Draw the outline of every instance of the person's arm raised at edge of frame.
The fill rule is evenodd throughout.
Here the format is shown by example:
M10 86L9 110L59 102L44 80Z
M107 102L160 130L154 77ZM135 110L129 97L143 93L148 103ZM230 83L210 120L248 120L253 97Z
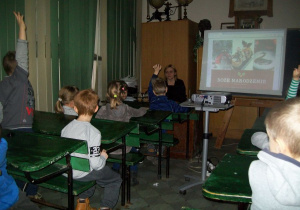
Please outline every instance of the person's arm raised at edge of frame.
M19 26L19 39L22 40L27 40L26 33L26 25L24 21L24 16L19 13L20 12L13 12L16 18L16 20Z
M28 72L28 50L26 32L26 25L24 21L24 16L22 15L18 12L14 12L15 17L17 22L19 26L19 38L17 42L16 51L16 59L18 63L19 66L27 72Z
M286 98L286 99L293 98L297 96L297 94L299 83L300 70L300 66L299 64L297 69L296 67L293 71L293 75L291 83L289 87L288 92Z

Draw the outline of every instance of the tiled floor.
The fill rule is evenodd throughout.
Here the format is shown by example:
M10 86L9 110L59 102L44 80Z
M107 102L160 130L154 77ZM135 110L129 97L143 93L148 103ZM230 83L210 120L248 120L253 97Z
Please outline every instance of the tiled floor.
M167 180L165 177L165 163L163 163L163 171L162 169L163 176L161 180L157 180L157 167L149 160L145 159L143 163L139 165L139 171L138 176L140 184L131 188L131 204L127 204L126 206L121 206L120 199L115 209L139 209L172 210L180 209L184 206L191 208L205 210L229 210L237 209L237 204L221 202L207 199L202 196L201 185L196 186L186 191L185 195L179 194L179 187L186 183L184 176L185 174L193 176L198 176L200 181L201 173L201 157L200 159L196 157L192 161L185 160L171 159L170 168L170 176ZM222 149L214 149L214 139L209 139L209 145L208 158L211 158L214 163L217 163L217 160L221 159L225 153L235 153L236 148L238 141L236 140L225 139ZM60 204L67 205L67 195L40 188L39 191L46 200ZM97 189L94 195L90 200L91 202L91 206L99 208L99 205L103 189L97 187ZM43 209L52 209L48 207L40 207Z

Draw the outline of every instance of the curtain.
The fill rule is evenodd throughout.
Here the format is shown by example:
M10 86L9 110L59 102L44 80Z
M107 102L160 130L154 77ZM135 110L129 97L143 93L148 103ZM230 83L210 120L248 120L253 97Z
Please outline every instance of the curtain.
M5 75L6 77L6 74L3 69L2 60L5 54L9 51L14 51L15 49L16 43L18 36L19 30L17 22L15 21L15 17L13 13L13 11L15 11L19 12L24 15L25 5L24 0L0 0L0 27L1 31L0 38L0 52L1 64L0 71L1 69L0 75L0 79L1 81ZM26 24L26 19L25 22Z
M61 0L51 1L51 40L52 62L52 68L53 86L53 97L56 101L58 97L58 92L61 87L68 85L76 85L80 90L92 87L91 86L91 82L93 62L94 52L95 30L96 18L97 0L90 0L86 1L80 0L70 0L68 1Z
M107 4L107 42L107 53L108 57L107 64L107 81L110 82L111 80L118 79L129 76L136 76L135 62L136 56L135 57L136 49L136 0L109 0Z

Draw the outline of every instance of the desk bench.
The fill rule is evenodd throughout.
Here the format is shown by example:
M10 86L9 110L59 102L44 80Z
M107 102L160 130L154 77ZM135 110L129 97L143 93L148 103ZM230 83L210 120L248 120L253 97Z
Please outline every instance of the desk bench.
M68 207L64 207L53 204L50 204L46 202L39 202L39 203L60 209L74 209L74 196L84 191L95 184L94 182L83 182L73 181L72 174L72 168L85 171L89 169L89 165L83 164L71 164L75 159L69 155L74 151L82 153L85 148L87 152L86 142L78 140L46 135L16 131L3 130L3 137L5 137L8 143L7 157L8 169L8 173L18 179L35 184L37 184L50 189L66 193L68 193ZM64 173L67 173L67 177L63 176Z
M202 192L205 197L218 200L234 202L241 203L251 203L251 197L252 193L248 177L248 170L250 165L252 161L257 160L257 157L240 155L234 154L226 154L219 163L205 182L202 188Z
M247 155L256 156L257 154L261 149L260 149L252 144L251 142L251 138L254 133L263 131L264 130L254 129L245 129L239 142L237 148L237 153L243 155Z
M108 153L121 148L123 149L122 162L122 179L125 180L126 162L125 144L133 141L132 146L136 146L138 144L136 135L138 132L138 128L137 123L131 122L129 123L125 122L121 122L106 120L102 120L93 118L90 123L99 130L100 130L102 138L101 141L101 147L107 149ZM61 136L61 131L68 123L77 118L76 116L71 116L60 114L39 111L35 111L33 121L33 128L34 132L50 135ZM125 206L125 182L122 183L121 200L121 204ZM128 135L131 131L133 132L132 136Z
M139 124L140 130L139 138L141 143L153 144L158 145L159 150L157 155L158 161L158 179L161 179L161 168L162 148L163 144L167 148L166 157L167 162L166 167L166 177L169 178L170 147L178 144L178 139L174 139L173 134L163 133L162 130L173 130L173 122L171 121L172 117L172 112L167 111L153 110L148 110L144 116L140 117L134 117L130 119L131 122L135 122Z

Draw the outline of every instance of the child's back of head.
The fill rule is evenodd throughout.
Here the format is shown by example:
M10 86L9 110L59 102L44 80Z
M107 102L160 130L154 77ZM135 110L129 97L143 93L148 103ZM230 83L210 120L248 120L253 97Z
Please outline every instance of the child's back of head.
M76 108L79 116L82 115L87 115L92 116L95 112L95 111L98 106L99 97L98 96L95 91L94 91L90 89L86 89L79 92L74 98L74 105Z
M266 127L270 140L270 148L272 152L272 144L271 139L278 141L278 139L282 140L288 149L291 155L295 158L300 157L300 98L293 98L287 100L283 102L271 109L267 116L265 120Z
M120 95L122 101L123 101L127 98L128 92L128 86L126 82L122 80L117 80L117 83L119 83Z
M119 81L115 80L113 81L112 81L108 84L107 93L107 99L110 104L110 108L112 109L116 109L121 103L122 105L121 90L121 86Z
M58 113L64 113L63 105L64 106L70 106L72 109L74 105L72 104L75 96L79 91L79 89L75 86L66 86L62 88L61 88L59 92L59 97L55 105L55 112Z
M164 95L166 95L167 89L167 87L164 79L157 77L159 78L156 78L152 80L153 90L155 94L159 96Z
M17 66L16 55L15 51L9 51L3 58L3 67L7 75L10 76L14 71L14 70L16 67Z

